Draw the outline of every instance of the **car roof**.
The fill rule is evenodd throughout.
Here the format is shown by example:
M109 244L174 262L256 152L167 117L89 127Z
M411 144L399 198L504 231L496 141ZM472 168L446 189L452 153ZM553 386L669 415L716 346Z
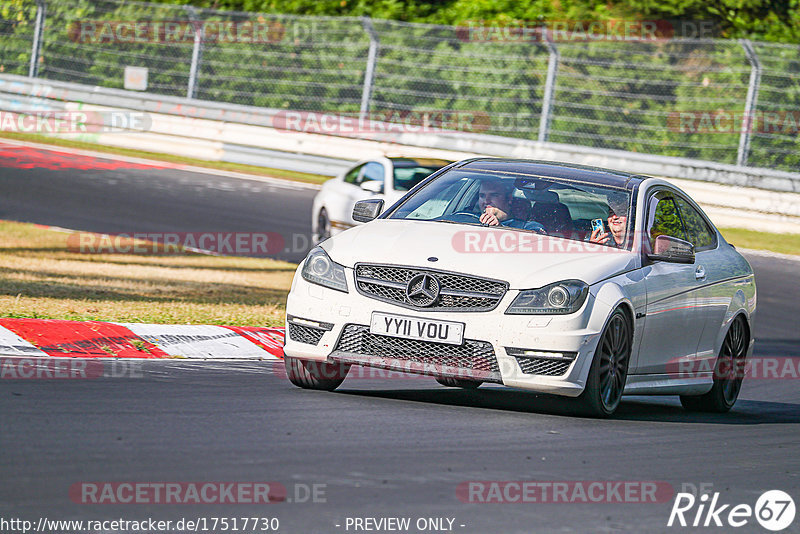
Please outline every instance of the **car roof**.
M460 169L466 170L485 171L556 179L566 181L587 183L613 187L623 189L631 189L648 177L604 168L557 162L533 160L493 158L479 158L466 161L456 166Z
M442 159L426 158L391 157L387 159L390 159L395 167L403 168L404 167L442 167L453 162L451 161Z

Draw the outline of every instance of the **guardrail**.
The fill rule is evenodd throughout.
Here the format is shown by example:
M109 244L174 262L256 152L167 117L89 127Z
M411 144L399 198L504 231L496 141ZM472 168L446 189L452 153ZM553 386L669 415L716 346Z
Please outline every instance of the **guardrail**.
M13 75L0 75L0 109L8 111L35 109L64 109L68 102L86 109L89 104L110 108L142 111L150 114L152 121L148 134L170 135L182 139L183 144L193 139L213 141L214 147L200 146L190 150L195 157L260 165L263 160L275 165L274 155L259 150L306 154L328 159L317 160L318 173L330 175L336 174L328 165L341 169L350 160L356 160L376 154L413 150L419 156L455 158L483 155L569 161L647 174L780 191L800 192L800 173L740 166L683 158L526 140L481 134L445 131L416 133L386 126L385 131L356 132L331 135L276 129L274 120L283 110L226 104L36 79ZM110 134L104 137L104 142L117 145ZM209 149L222 152L228 155L209 153ZM178 117L195 121L176 121Z
M47 82L11 75L0 75L0 111L21 112L64 110L92 112L114 110L138 111L148 119L138 128L118 128L111 132L66 135L106 145L182 155L195 158L248 164L334 176L357 160L385 154L420 157L434 157L454 160L481 155L567 161L677 179L679 185L695 196L714 220L723 225L744 226L771 231L800 233L800 174L667 157L457 132L417 133L386 130L335 136L276 128L275 119L286 111L197 101L174 97L158 97L115 89L97 88L62 82ZM748 214L744 223L739 214ZM731 208L738 210L733 217ZM104 117L90 113L90 117Z

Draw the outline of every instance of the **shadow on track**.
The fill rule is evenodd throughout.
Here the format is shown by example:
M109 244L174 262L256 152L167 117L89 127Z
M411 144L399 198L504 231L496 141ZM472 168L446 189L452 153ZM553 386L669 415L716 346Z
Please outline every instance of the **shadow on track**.
M470 408L477 408L549 415L581 416L575 399L495 388L489 388L472 391L453 389L406 389L364 390L339 388L335 394L389 399ZM736 425L772 424L800 424L800 404L745 400L738 401L731 412L725 414L691 413L684 410L675 396L655 397L625 397L613 418L618 420Z

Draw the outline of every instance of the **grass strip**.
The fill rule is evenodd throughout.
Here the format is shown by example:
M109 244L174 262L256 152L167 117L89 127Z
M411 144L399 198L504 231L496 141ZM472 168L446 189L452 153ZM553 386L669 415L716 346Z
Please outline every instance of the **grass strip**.
M54 319L187 324L210 324L252 326L283 326L286 299L296 265L269 259L211 256L188 252L175 255L91 254L69 251L67 244L68 234L24 223L0 222L0 317L20 317Z
M720 228L720 231L728 242L741 249L765 250L783 254L796 255L800 255L800 234L777 234L750 230L738 228Z

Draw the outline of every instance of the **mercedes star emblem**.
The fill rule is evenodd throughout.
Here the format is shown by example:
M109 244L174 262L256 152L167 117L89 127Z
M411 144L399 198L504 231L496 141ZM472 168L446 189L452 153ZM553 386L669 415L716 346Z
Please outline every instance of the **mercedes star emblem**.
M432 305L438 298L440 290L440 285L438 280L433 276L427 273L424 273L413 276L409 281L406 288L406 298L412 304L419 307L424 307Z

